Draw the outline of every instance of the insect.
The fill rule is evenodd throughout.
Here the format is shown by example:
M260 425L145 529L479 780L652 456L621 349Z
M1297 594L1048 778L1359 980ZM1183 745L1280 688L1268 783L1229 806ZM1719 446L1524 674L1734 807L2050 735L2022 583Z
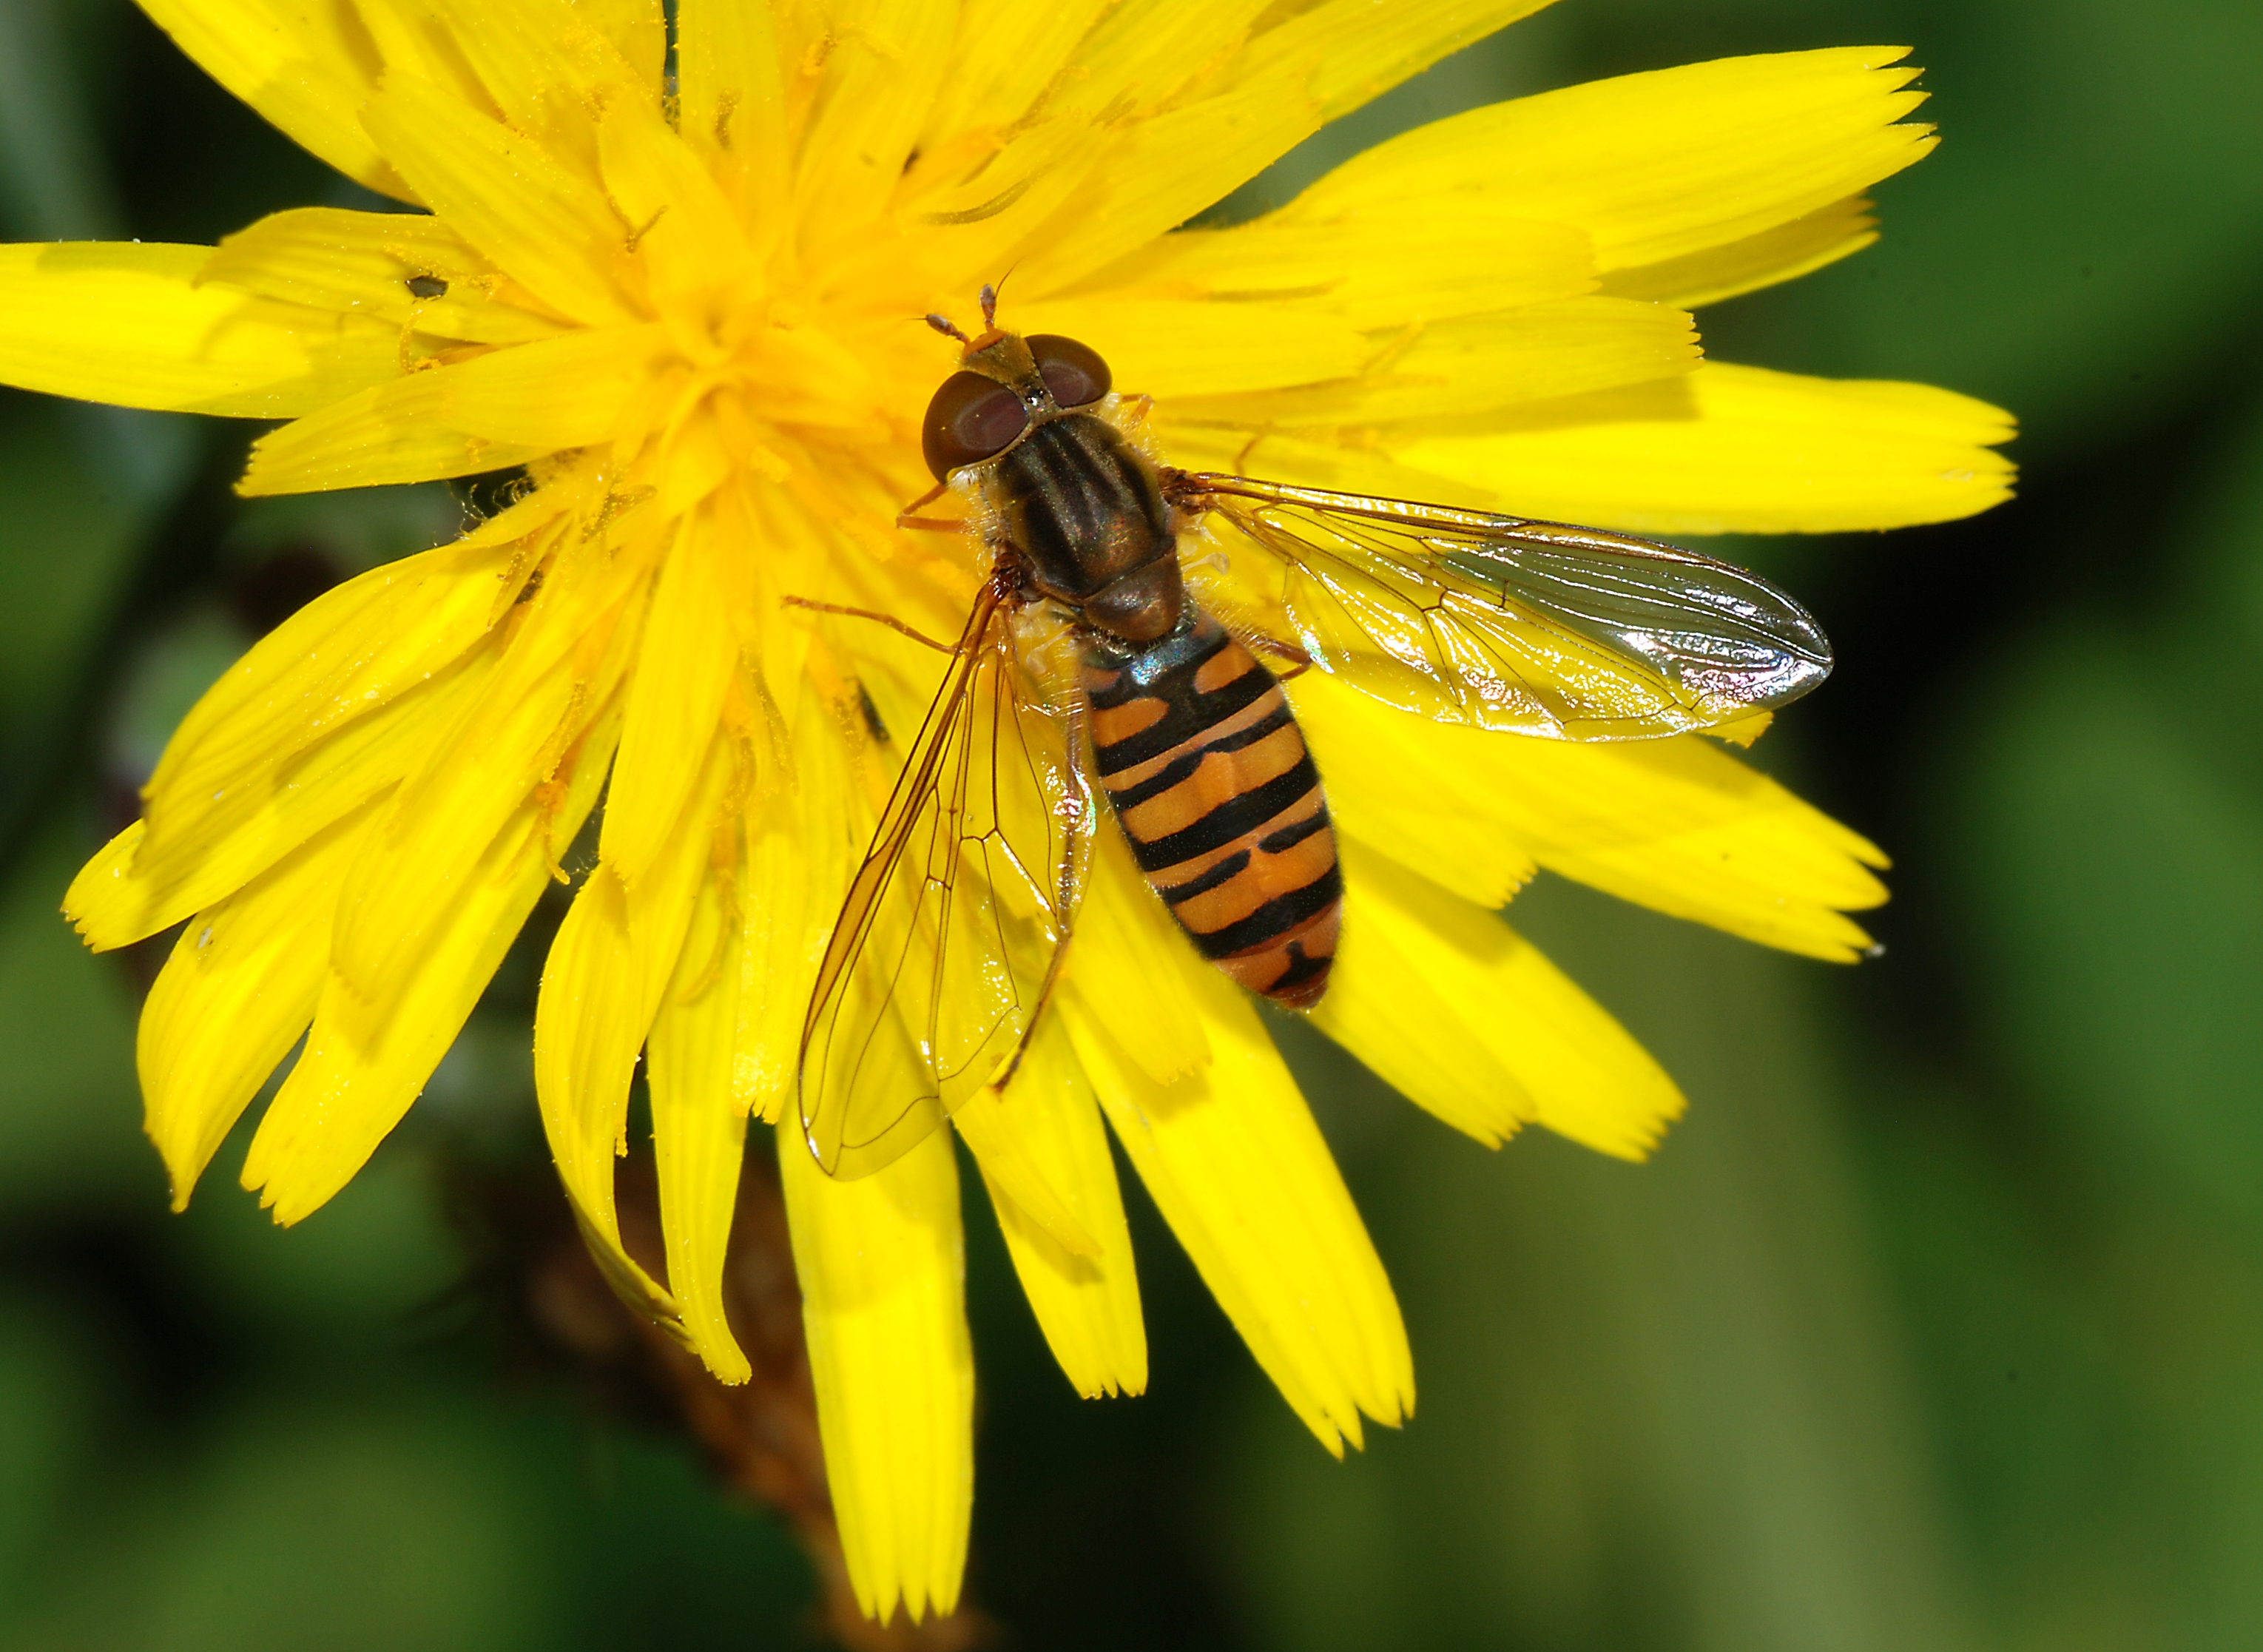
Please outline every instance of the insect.
M821 1164L835 1175L863 1175L904 1152L973 1093L1009 1079L1062 971L1099 822L1087 761L1146 880L1196 947L1244 987L1298 1009L1325 994L1342 917L1342 888L1325 793L1280 680L1315 667L1391 704L1442 721L1573 740L1634 739L1716 727L1797 699L1824 679L1833 661L1820 628L1789 597L1744 569L1666 546L1599 530L1168 467L1147 450L1141 399L1117 395L1103 358L1076 339L1001 330L986 287L979 336L928 319L963 345L959 367L935 393L924 423L924 454L939 486L968 505L965 523L906 522L979 533L992 562L824 951L804 1026L799 1085L804 1134ZM1211 554L1182 562L1190 539Z

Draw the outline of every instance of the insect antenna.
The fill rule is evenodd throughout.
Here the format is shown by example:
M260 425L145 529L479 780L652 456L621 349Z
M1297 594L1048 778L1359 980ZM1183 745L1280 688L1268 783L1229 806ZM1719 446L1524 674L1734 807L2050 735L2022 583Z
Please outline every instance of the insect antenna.
M994 330L995 325L995 311L1004 286L1018 268L1018 258L994 283L986 284L980 293L980 301L987 325Z
M924 317L926 323L938 333L959 342L963 344L970 344L972 341L951 320L939 314L930 313ZM989 289L986 288L984 293L988 293Z

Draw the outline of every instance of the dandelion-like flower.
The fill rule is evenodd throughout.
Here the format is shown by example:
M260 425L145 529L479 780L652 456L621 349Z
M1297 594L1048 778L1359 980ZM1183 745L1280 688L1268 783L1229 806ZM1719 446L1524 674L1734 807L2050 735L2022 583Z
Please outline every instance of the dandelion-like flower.
M289 135L401 210L295 209L209 247L74 243L0 250L0 380L106 402L290 421L256 443L242 490L267 495L526 469L521 496L457 541L340 586L262 641L191 712L146 790L146 814L80 874L67 909L97 948L184 926L143 1013L140 1071L177 1205L275 1067L305 1041L256 1131L242 1179L291 1223L345 1185L415 1100L603 792L597 855L548 956L536 1025L537 1089L551 1148L585 1236L617 1289L731 1382L748 1374L720 1305L721 1267L748 1121L789 1121L807 1004L834 918L944 663L886 623L953 637L988 569L979 542L895 525L927 483L919 419L955 353L921 322L1007 273L1013 327L1083 339L1152 402L1147 436L1170 464L1658 533L1869 529L1969 515L2006 496L2002 414L1925 386L1819 380L1702 360L1687 308L1812 271L1874 238L1862 192L1931 147L1897 49L1816 50L1634 76L1484 108L1381 144L1252 223L1180 228L1326 122L1536 5L1535 1L681 0L142 0L190 54ZM1866 945L1847 912L1882 900L1874 849L1696 735L1609 746L1529 739L1406 715L1316 670L1284 685L1327 785L1347 888L1341 957L1313 1022L1418 1104L1488 1144L1536 1121L1606 1152L1639 1157L1682 1105L1671 1083L1609 1018L1493 914L1538 867L1793 952L1847 960ZM1392 1293L1321 1138L1247 996L1188 946L1103 819L1069 963L1014 1083L957 1112L1049 1345L1081 1393L1139 1392L1147 1374L1138 1292L1103 1115L1259 1362L1329 1450L1409 1413L1413 1366ZM971 1493L972 1359L962 1308L958 1165L945 1130L863 1179L835 1179L799 1146L779 1154L830 1477L850 1575L868 1612L947 1610L957 1597ZM621 1246L612 1183L640 1053L647 1064L667 1248L664 1280Z

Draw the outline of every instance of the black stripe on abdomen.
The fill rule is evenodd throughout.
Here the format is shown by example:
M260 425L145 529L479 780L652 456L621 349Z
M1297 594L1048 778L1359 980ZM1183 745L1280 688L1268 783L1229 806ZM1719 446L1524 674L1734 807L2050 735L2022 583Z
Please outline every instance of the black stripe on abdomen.
M1310 883L1269 900L1247 917L1213 931L1191 934L1204 955L1215 960L1245 953L1262 946L1319 915L1341 898L1342 888L1340 866L1332 862L1321 875Z
M1216 851L1257 830L1319 785L1317 772L1308 755L1290 770L1257 786L1228 798L1180 830L1145 841L1131 832L1135 857L1144 871L1158 872Z
M1153 761L1245 709L1276 688L1270 674L1258 667L1204 689L1197 685L1204 670L1229 648L1240 647L1208 616L1197 616L1184 630L1118 664L1088 668L1086 690L1096 714L1093 728L1095 760L1103 777ZM1144 707L1147 714L1112 718L1106 714Z
M1161 795L1189 777L1210 754L1236 751L1254 744L1291 723L1292 716L1285 702L1263 713L1256 721L1206 741L1191 740L1155 774L1110 795L1119 809L1129 809L1153 797Z
M1325 991L1339 926L1342 882L1320 780L1286 699L1269 672L1209 616L1195 614L1189 624L1150 648L1127 654L1114 643L1096 644L1085 678L1099 774L1139 866L1198 948L1240 983L1296 1007L1309 1007Z

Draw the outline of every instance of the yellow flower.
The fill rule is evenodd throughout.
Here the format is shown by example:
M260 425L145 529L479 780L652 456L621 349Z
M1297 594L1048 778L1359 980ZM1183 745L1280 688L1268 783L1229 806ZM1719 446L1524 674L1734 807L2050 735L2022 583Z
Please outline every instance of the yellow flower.
M528 467L531 489L465 538L335 590L260 643L190 714L147 789L147 815L88 865L67 904L91 946L109 948L186 923L143 1016L140 1070L177 1204L274 1067L307 1040L255 1135L242 1180L289 1223L337 1192L414 1101L604 787L598 856L549 955L535 1034L540 1107L566 1191L617 1289L683 1336L725 1381L747 1376L718 1293L744 1130L785 1106L815 960L938 662L882 626L785 605L789 596L873 609L952 635L984 568L971 540L896 532L895 512L924 489L917 421L953 355L920 321L1008 272L1010 324L1084 338L1153 402L1153 431L1173 463L1662 533L1868 529L1968 515L2006 496L2005 416L1945 391L1703 363L1686 308L1800 275L1874 239L1862 192L1930 148L1898 49L1816 50L1631 76L1484 108L1378 146L1252 224L1177 228L1318 127L1539 1L681 0L671 42L659 0L143 0L185 51L313 153L413 211L286 211L217 247L83 243L0 250L0 380L74 397L288 422L255 445L242 490L282 494ZM1311 672L1291 689L1334 806L1349 893L1340 967L1313 1022L1419 1104L1489 1144L1535 1120L1606 1152L1639 1157L1682 1105L1671 1083L1609 1018L1493 914L1539 867L1793 952L1845 960L1866 944L1845 912L1882 900L1874 849L1699 738L1584 747L1421 722ZM1319 1134L1247 997L1193 953L1104 830L1071 970L1020 1076L958 1114L1050 1345L1081 1393L1139 1392L1147 1367L1131 1254L1102 1115L1267 1373L1329 1450L1411 1409L1412 1364L1392 1293ZM833 1181L801 1150L780 1153L842 1542L865 1609L947 1610L957 1598L971 1494L972 1390L954 1151L944 1132L868 1179ZM647 1067L668 1247L664 1285L620 1247L611 1182L640 1051Z

